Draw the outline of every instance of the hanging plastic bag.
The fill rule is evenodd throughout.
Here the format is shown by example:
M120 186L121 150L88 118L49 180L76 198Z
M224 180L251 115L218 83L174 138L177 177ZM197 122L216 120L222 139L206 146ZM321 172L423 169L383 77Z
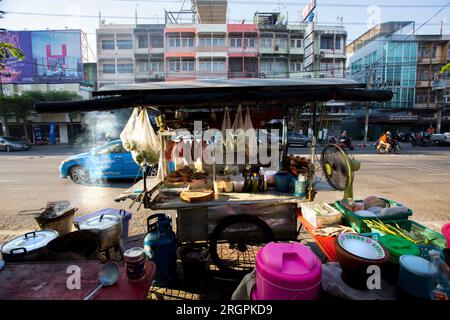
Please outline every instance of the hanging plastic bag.
M237 151L238 155L238 162L240 162L245 161L245 151L246 137L245 132L244 119L242 113L242 109L241 105L239 105L233 125L233 128L236 139L233 139L234 146L234 150ZM244 149L244 153L239 155L239 151L240 153L243 147Z
M132 113L132 114L123 130L120 135L120 138L122 142L122 144L125 150L130 151L131 151L137 147L133 144L134 131L136 123L139 113L139 109L135 108Z
M149 120L146 108L144 108L136 118L135 116L138 109L135 109L125 128L120 135L125 149L131 151L133 159L139 166L154 165L158 162L161 148L159 140Z
M224 113L224 117L221 130L222 136L222 143L224 147L224 151L223 154L224 158L218 161L223 164L225 163L226 155L227 152L232 152L235 150L234 141L234 137L231 131L232 127L229 111L227 106ZM218 160L217 157L216 160Z
M246 132L248 135L248 140L246 140L246 154L249 158L251 161L256 163L257 153L258 149L257 136L255 129L254 130L249 110L247 106L246 110L246 114L244 124L244 128Z

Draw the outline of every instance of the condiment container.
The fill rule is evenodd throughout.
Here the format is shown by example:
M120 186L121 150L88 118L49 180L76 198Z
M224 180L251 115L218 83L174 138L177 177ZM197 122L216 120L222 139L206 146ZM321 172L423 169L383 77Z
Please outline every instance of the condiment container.
M139 247L135 247L125 251L124 255L124 259L126 264L126 268L127 276L130 280L138 280L145 276L145 269L146 253L144 249Z
M433 279L437 270L433 270L429 261L421 257L410 255L404 255L400 257L400 267L398 283L398 287L404 292L417 298L429 299L431 291L434 289L434 284Z
M224 192L228 193L233 192L233 181L225 181L223 182L224 188Z

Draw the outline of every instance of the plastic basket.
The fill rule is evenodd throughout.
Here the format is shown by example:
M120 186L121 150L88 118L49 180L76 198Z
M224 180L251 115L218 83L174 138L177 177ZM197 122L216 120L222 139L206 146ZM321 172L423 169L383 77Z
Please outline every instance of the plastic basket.
M384 224L395 225L396 224L402 229L406 231L415 233L419 233L425 236L432 241L428 244L419 244L419 248L423 251L422 254L424 254L424 251L428 251L434 248L440 251L446 247L446 241L445 237L441 234L430 229L414 221L410 220L388 220L383 222ZM385 233L379 230L374 228L370 228L370 232L379 234L384 235ZM418 238L414 240L419 240Z
M340 201L336 201L333 206L343 214L343 219L345 224L349 226L359 233L371 233L370 228L362 220L378 220L382 221L395 220L406 220L414 213L410 208L407 213L402 213L388 216L384 217L361 217L355 214L353 211L349 210L340 204ZM390 207L399 206L403 205L394 201L382 198L379 198L386 202ZM362 200L357 201L361 202Z

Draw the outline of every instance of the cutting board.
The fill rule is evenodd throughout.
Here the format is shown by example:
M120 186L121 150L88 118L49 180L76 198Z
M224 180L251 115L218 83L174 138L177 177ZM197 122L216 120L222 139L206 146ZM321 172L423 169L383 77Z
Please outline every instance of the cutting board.
M191 191L187 190L189 191L184 191L180 194L180 198L184 201L191 203L204 202L208 201L214 198L214 191Z

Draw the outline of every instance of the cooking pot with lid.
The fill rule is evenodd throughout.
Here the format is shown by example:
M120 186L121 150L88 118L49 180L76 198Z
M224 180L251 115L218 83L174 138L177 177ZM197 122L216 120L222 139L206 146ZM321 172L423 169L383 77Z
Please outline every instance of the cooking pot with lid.
M103 251L113 247L118 244L122 235L123 229L122 222L122 218L120 215L110 214L103 214L100 216L96 216L86 219L79 223L78 222L74 222L75 227L79 230L90 230L95 232L99 234L100 238L100 251Z
M1 247L0 251L2 254L4 260L8 262L16 262L43 261L48 260L47 244L59 236L58 232L54 230L40 230L27 233L18 237L16 237L4 243Z

